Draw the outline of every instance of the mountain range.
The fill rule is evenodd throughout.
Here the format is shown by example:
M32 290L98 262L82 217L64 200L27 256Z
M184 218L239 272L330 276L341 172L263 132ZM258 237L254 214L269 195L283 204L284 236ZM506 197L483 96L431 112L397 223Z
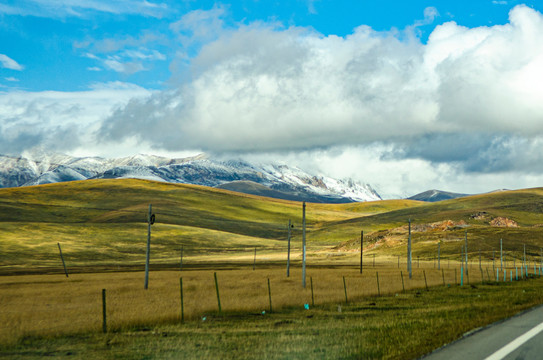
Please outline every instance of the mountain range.
M242 160L223 160L213 159L206 155L184 158L171 158L149 155L141 155L112 159L97 157L79 157L38 151L18 157L0 155L0 187L11 187L28 186L69 181L106 178L135 178L174 183L185 183L215 187L245 193L290 200L326 203L339 203L380 200L379 194L368 184L362 184L349 179L339 180L320 175L311 174L299 168L277 163L260 164L252 163Z
M465 194L448 192L444 191L436 190L430 190L417 194L408 198L410 200L415 200L429 202L435 202L463 197L469 196L469 194Z

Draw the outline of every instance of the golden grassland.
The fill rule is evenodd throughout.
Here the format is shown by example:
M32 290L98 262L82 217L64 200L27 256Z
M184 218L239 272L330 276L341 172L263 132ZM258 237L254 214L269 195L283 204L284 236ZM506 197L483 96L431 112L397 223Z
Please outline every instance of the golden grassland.
M306 288L301 287L302 203L253 196L199 186L128 180L97 180L0 190L0 343L8 357L16 358L33 347L36 357L51 353L62 355L58 348L72 347L70 338L78 340L75 352L82 358L154 358L147 348L155 349L162 358L174 358L180 350L191 358L250 358L251 352L271 353L270 358L409 358L419 356L477 326L481 326L543 302L541 295L542 280L497 284L495 270L505 260L508 281L527 252L530 274L541 263L543 242L543 188L485 194L431 204L405 200L395 200L346 204L306 204L308 260ZM143 269L147 236L147 210L151 203L158 222L152 226L150 289L143 290ZM406 270L407 219L412 220L413 278L409 280ZM463 279L467 285L460 287L459 259L468 234L469 276ZM286 278L287 221L292 220L292 275ZM102 325L102 288L107 290L108 335L99 336ZM173 334L175 342L163 342L136 329L159 329L149 332ZM494 227L489 220L502 216L518 223L518 227ZM180 317L180 276L183 280L185 326L175 327ZM436 231L429 229L428 224L447 220L462 225ZM365 232L363 274L359 272L361 230ZM64 277L57 244L61 244L70 276ZM213 273L218 277L222 311L219 315ZM271 288L273 314L269 312L268 278ZM416 333L406 344L400 344L400 337ZM247 346L246 338L265 343ZM438 245L440 250L440 270L436 270ZM273 347L275 342L287 348L282 352ZM503 242L504 258L500 259L500 238ZM181 248L183 252L183 270L179 272ZM113 352L110 344L117 344L120 352ZM303 311L304 304L310 304L309 314ZM252 270L256 248L256 270ZM345 309L339 315L337 305ZM216 346L224 342L226 349Z
M259 313L270 309L267 280L270 280L273 311L291 307L302 308L304 304L315 305L352 302L366 297L398 293L415 288L424 289L428 286L460 284L462 278L458 263L443 265L439 271L429 262L414 264L413 276L410 280L404 264L399 269L393 259L378 258L375 267L371 261L365 266L361 275L359 268L353 266L327 267L308 267L306 278L306 287L302 288L302 274L299 266L291 268L290 277L286 276L286 268L261 264L254 271L249 267L232 270L217 270L151 271L149 290L144 290L144 272L118 272L87 274L72 274L67 278L64 274L42 275L0 276L0 301L2 308L0 315L0 338L2 343L13 343L25 336L34 335L45 336L100 331L102 324L102 308L101 289L107 290L108 325L110 329L125 329L138 325L174 322L180 318L180 278L183 277L184 305L184 317L189 321L219 312L213 273L217 274L222 311L229 313ZM496 274L488 262L480 270L478 266L470 266L469 275L463 278L464 284L478 284L483 281L495 281ZM509 269L506 276L509 282L511 269ZM500 282L504 275L500 271ZM529 271L534 272L533 266Z
M217 271L222 310L219 315L215 288L213 270L176 272L164 271L151 272L149 290L143 290L143 273L77 274L66 278L60 275L33 275L4 277L0 279L2 311L0 315L1 331L0 356L15 359L30 359L43 357L90 359L125 358L173 359L181 357L192 359L215 358L282 358L307 359L330 358L382 358L409 359L418 357L457 338L467 331L515 314L542 302L543 279L509 282L481 281L477 267L470 269L470 284L462 286L453 283L459 268L437 271L426 262L426 269L414 269L413 280L408 280L404 270L406 292L402 288L399 271L390 267L367 268L362 275L354 268L332 269L308 269L307 289L301 288L301 269L293 269L291 277L287 279L283 269L229 270ZM104 286L107 290L108 334L102 334L102 314L101 291ZM185 323L180 322L180 275L183 279ZM270 279L273 311L269 311L267 279ZM310 281L312 277L314 290L314 306L311 298ZM377 296L377 271L379 275L381 296ZM345 301L344 276L348 297ZM426 291L425 274L430 287ZM304 310L304 304L309 304L309 310Z

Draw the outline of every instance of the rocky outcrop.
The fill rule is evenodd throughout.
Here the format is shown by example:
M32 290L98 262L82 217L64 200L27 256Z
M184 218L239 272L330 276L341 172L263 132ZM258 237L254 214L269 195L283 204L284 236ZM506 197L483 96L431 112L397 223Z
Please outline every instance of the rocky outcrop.
M494 227L519 227L518 223L513 220L503 217L496 217L490 221L490 225Z

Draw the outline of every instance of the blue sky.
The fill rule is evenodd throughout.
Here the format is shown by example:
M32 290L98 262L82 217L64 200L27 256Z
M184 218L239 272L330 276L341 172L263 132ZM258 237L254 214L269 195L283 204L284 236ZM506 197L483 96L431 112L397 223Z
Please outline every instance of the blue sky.
M179 42L180 33L171 27L189 13L202 11L220 14L214 21L220 21L225 28L234 28L256 22L277 23L277 27L302 27L312 29L324 36L335 35L343 37L351 34L356 27L366 25L377 31L404 31L412 27L423 43L436 25L450 20L467 27L486 26L507 23L509 10L519 1L294 1L244 1L219 3L212 1L172 1L166 2L120 1L116 2L98 1L1 1L0 52L21 66L15 69L4 65L0 70L0 85L4 89L76 91L88 88L93 83L116 81L130 82L147 88L158 89L167 87L172 74L168 67L178 52L187 52L189 57L194 57L202 44L214 40L214 36L199 38L189 45ZM531 6L538 8L537 2L532 2ZM184 33L190 36L190 30Z
M173 156L190 155L201 152L262 160L278 160L336 177L349 177L372 184L384 197L406 196L433 188L468 193L543 185L543 3L539 1L489 0L466 1L252 1L218 2L210 1L0 0L0 154L24 154L36 148L76 155L113 157L144 153Z

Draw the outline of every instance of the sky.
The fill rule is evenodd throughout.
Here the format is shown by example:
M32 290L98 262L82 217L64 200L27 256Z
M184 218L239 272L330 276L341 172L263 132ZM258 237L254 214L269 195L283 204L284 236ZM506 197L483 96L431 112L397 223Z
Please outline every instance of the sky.
M188 156L203 152L220 157L239 157L254 161L278 161L335 178L350 178L372 185L383 198L405 197L431 189L470 193L543 186L543 0L412 1L244 0L234 2L137 0L0 0L0 154L19 155L37 148L79 156L119 157L141 153L169 156Z

